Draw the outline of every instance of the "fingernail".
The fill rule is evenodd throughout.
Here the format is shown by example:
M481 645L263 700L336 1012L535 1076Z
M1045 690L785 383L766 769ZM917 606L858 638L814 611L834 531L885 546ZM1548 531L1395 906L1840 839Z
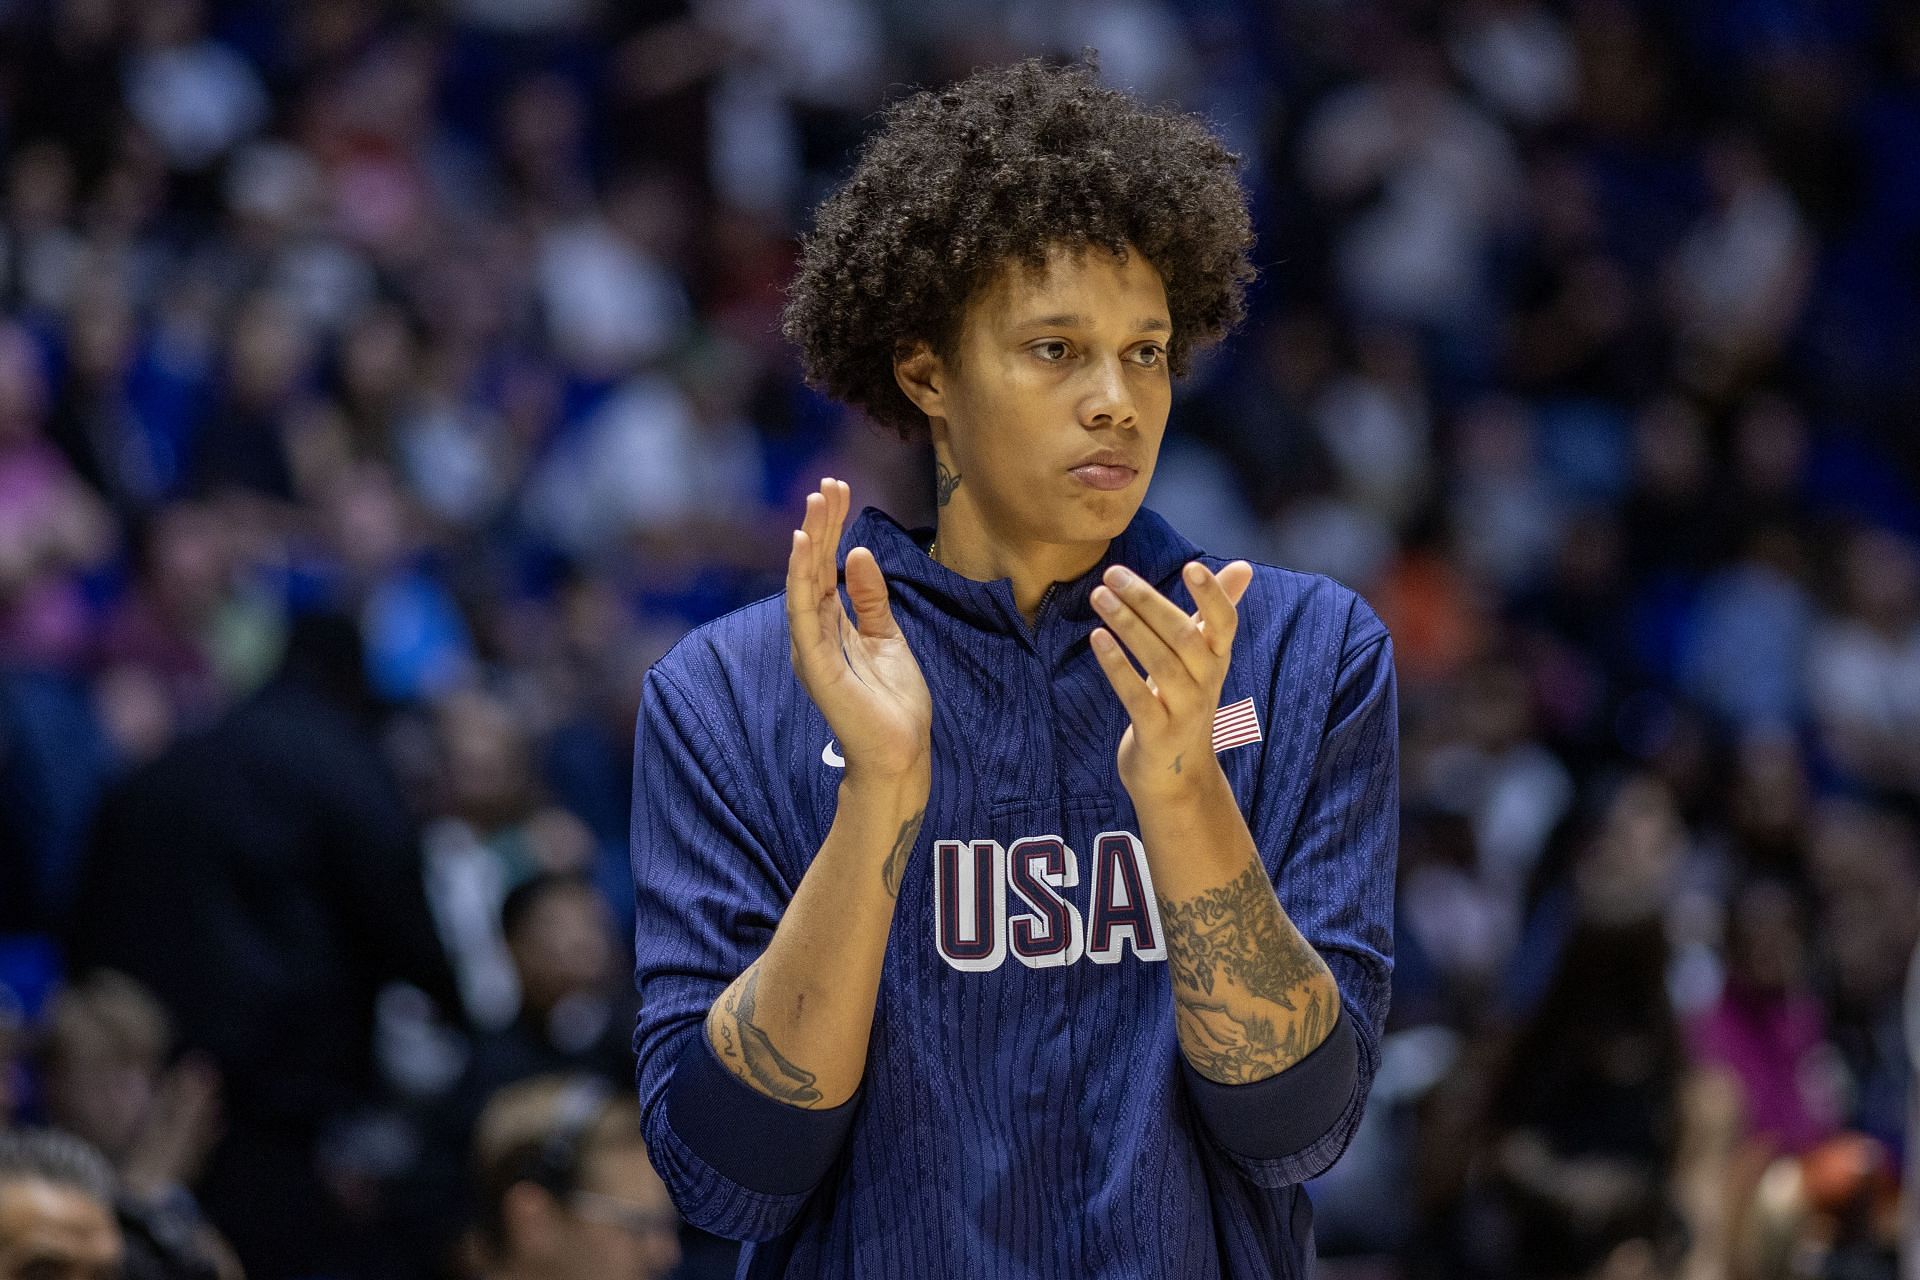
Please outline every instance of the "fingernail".
M1103 586L1095 588L1091 595L1091 601L1097 609L1104 611L1111 607L1116 599L1108 588Z
M1185 577L1189 582L1197 585L1203 582L1205 578L1205 568L1197 562L1192 562L1185 567Z
M1123 566L1115 565L1109 568L1106 575L1108 583L1117 588L1122 588L1130 584L1135 576Z

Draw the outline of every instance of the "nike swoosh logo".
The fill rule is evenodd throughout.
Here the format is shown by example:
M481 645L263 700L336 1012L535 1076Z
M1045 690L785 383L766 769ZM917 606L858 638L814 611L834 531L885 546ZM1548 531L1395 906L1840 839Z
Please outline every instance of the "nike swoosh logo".
M846 763L844 758L836 748L835 741L831 737L828 742L823 748L821 755L823 762L830 767L844 769Z

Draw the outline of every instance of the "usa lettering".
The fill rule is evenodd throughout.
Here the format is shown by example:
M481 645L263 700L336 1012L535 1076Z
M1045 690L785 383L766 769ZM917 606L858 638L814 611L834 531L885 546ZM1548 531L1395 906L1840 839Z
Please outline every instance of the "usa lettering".
M935 841L933 871L936 947L946 962L964 973L998 970L1009 956L1033 969L1070 965L1084 958L1100 964L1116 964L1128 948L1142 961L1165 961L1164 937L1143 844L1130 831L1108 831L1096 836L1084 915L1065 891L1079 889L1083 879L1079 855L1058 835L1027 836L1006 847L991 839Z

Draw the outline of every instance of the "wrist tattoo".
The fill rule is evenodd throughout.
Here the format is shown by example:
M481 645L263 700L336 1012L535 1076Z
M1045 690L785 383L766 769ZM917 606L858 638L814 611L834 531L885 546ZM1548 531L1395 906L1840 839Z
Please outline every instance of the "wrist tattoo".
M943 507L948 505L954 491L960 485L962 477L957 473L952 471L942 462L936 461L936 506Z
M917 838L925 812L924 807L902 824L882 869L883 884L891 898L896 900L903 880L907 863Z

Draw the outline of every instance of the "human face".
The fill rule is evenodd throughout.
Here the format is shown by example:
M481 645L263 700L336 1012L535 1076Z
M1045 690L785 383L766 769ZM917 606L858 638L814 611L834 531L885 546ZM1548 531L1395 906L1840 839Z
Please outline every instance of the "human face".
M82 1024L68 1028L45 1073L44 1086L50 1116L59 1127L87 1141L113 1160L119 1159L132 1149L152 1107L160 1064L149 1055L119 1042L102 1028Z
M520 923L508 945L521 984L523 1001L528 1011L544 1016L569 996L592 993L605 987L614 969L613 930L606 905L594 889L584 886L561 886L543 894Z
M1129 523L1145 496L1169 413L1172 386L1166 357L1171 325L1164 284L1157 269L1141 254L1056 246L1038 271L1012 262L969 303L951 361L926 354L916 366L901 368L903 386L929 416L940 461L958 480L940 516L943 544L963 538L1018 554L1026 547L1059 546L1096 554Z
M18 1179L0 1183L0 1280L113 1280L120 1275L122 1240L111 1210L77 1188L56 1185L39 1179Z
M664 1184L650 1165L643 1146L637 1142L623 1142L594 1153L583 1166L580 1187L568 1199L571 1238L561 1255L570 1261L572 1280L664 1280L679 1264L678 1217Z

